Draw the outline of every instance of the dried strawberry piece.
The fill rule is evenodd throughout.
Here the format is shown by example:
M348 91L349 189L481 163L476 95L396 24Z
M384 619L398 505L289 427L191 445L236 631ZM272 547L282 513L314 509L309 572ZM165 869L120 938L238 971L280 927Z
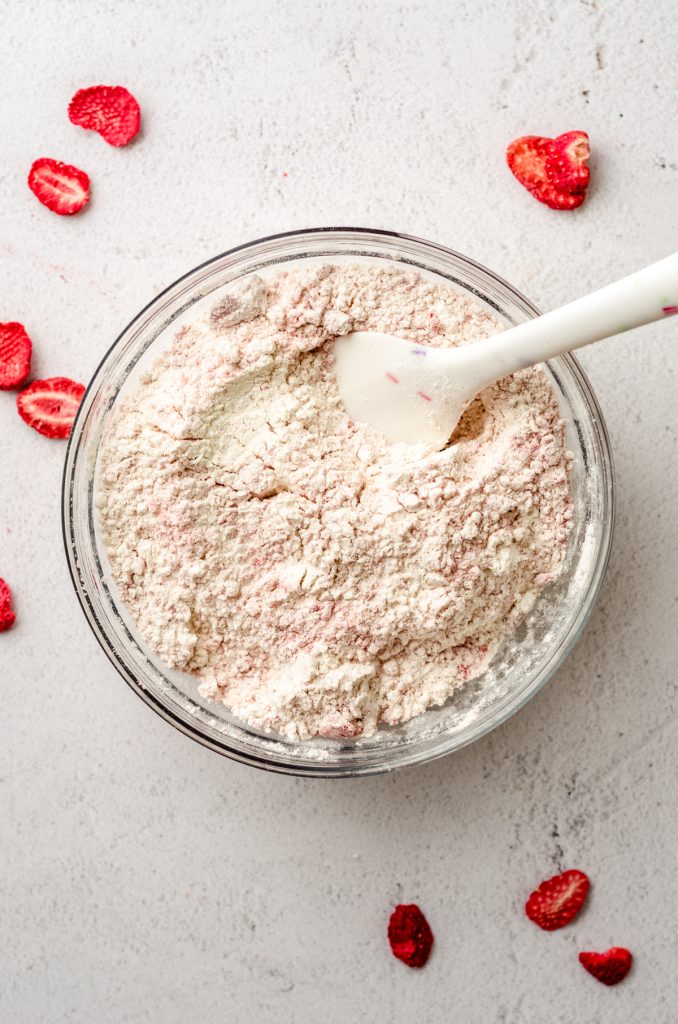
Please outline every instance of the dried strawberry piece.
M71 122L85 129L97 131L110 145L118 147L128 144L138 133L140 126L140 107L133 95L125 87L98 85L78 90L71 100L68 109L68 115Z
M545 171L551 182L562 192L578 193L585 192L590 180L590 170L586 162L590 155L589 135L582 131L572 131L561 135L552 140L545 164Z
M67 378L55 377L33 382L17 396L17 405L20 416L30 426L46 437L55 438L65 438L69 436L72 424L85 391L85 386Z
M510 143L507 149L507 162L512 172L525 187L531 191L541 186L546 176L545 166L550 150L551 139L537 136L526 136L517 139Z
M53 159L45 157L37 159L32 165L28 177L28 185L42 204L59 215L72 215L77 213L88 203L90 180L85 172L75 167Z
M583 872L576 870L568 870L541 883L537 889L532 892L525 906L526 916L544 930L556 930L568 924L579 912L586 898L590 885L589 879Z
M32 348L31 341L22 324L16 322L0 323L0 390L11 390L20 387L26 380L30 372Z
M388 937L393 955L402 961L410 967L417 968L423 967L428 960L433 943L433 935L425 916L416 904L396 906L390 918L388 928Z
M11 628L15 621L15 614L11 607L12 603L12 597L10 589L6 582L0 578L0 633Z
M592 952L580 952L579 961L590 974L603 984L610 986L618 984L626 977L632 967L633 957L628 949L621 947L613 947L602 953Z
M566 133L554 139L537 136L525 136L512 141L507 148L506 158L509 167L516 178L537 200L554 209L574 209L583 203L590 176L586 161L590 152L587 133L577 131Z

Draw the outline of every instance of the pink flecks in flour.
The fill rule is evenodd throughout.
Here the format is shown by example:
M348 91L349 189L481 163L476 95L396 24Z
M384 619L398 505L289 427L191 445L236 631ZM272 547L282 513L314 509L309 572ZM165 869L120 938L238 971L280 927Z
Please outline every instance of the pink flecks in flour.
M351 330L374 330L438 346L471 343L500 329L498 323L473 300L410 272L356 264L281 272L266 281L254 275L224 295L207 317L182 330L115 413L102 450L98 496L100 521L114 579L142 637L168 666L197 676L202 692L254 726L292 738L370 736L381 723L400 723L446 701L458 686L482 673L504 638L517 627L542 589L560 573L572 514L562 422L549 382L539 369L527 369L486 389L466 412L449 448L435 453L422 446L390 445L373 428L350 421L340 402L333 373L332 341Z

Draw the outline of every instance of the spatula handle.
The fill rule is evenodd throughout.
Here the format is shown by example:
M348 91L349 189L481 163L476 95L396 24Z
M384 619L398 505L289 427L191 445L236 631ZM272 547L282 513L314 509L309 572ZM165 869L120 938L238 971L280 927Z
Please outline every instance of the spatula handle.
M512 372L628 330L678 313L678 252L644 269L536 319L526 322L475 345L470 349L480 372L484 363L493 375L493 380Z

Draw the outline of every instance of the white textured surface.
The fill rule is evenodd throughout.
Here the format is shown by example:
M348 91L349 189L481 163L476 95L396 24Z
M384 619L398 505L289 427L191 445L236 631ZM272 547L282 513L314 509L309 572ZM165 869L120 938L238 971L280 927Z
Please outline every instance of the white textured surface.
M678 488L677 325L668 323L583 355L607 417L618 466L619 520L611 568L593 619L577 649L545 691L502 729L454 757L397 776L343 783L292 780L234 765L186 740L149 711L120 681L91 636L73 595L61 547L58 497L63 447L27 430L15 415L12 396L0 395L0 573L14 585L19 624L0 640L2 694L0 1020L17 1024L232 1021L282 1022L469 1021L630 1024L674 1019L678 989L675 956L678 794L676 497ZM497 270L546 308L675 250L678 172L677 29L672 3L590 2L225 2L5 2L1 3L0 178L2 277L0 319L23 320L37 345L36 372L88 378L121 327L165 284L212 254L261 234L303 226L347 223L400 229L447 243ZM594 152L591 197L577 214L549 212L521 190L502 165L505 143L525 132L553 134L576 127L590 131ZM65 107L75 88L99 82L128 84L143 105L144 135L132 148L118 151L68 124ZM524 921L521 904L532 884L562 864L589 870L595 886L587 911L568 930L548 936ZM93 178L92 208L69 222L40 207L23 184L31 160L46 154L83 166ZM390 903L399 899L420 901L438 938L427 970L413 973L389 957L383 936ZM598 986L576 963L577 950L626 943L638 954L633 976L615 991Z

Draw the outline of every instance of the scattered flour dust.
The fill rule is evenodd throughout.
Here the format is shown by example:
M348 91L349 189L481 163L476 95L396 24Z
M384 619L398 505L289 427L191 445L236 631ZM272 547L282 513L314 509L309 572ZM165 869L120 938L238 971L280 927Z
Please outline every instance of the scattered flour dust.
M293 738L370 736L380 723L401 723L448 699L455 689L484 670L503 638L517 627L543 587L557 576L563 560L572 512L563 426L550 384L540 369L528 369L483 391L464 416L450 447L439 453L422 446L390 445L372 428L351 422L339 401L332 365L332 339L351 330L376 330L433 345L468 344L500 329L495 320L472 300L410 272L356 264L280 272L267 282L254 275L220 301L205 318L182 330L119 408L104 439L97 499L103 536L115 582L144 640L168 666L197 676L203 696L223 704L254 727Z

